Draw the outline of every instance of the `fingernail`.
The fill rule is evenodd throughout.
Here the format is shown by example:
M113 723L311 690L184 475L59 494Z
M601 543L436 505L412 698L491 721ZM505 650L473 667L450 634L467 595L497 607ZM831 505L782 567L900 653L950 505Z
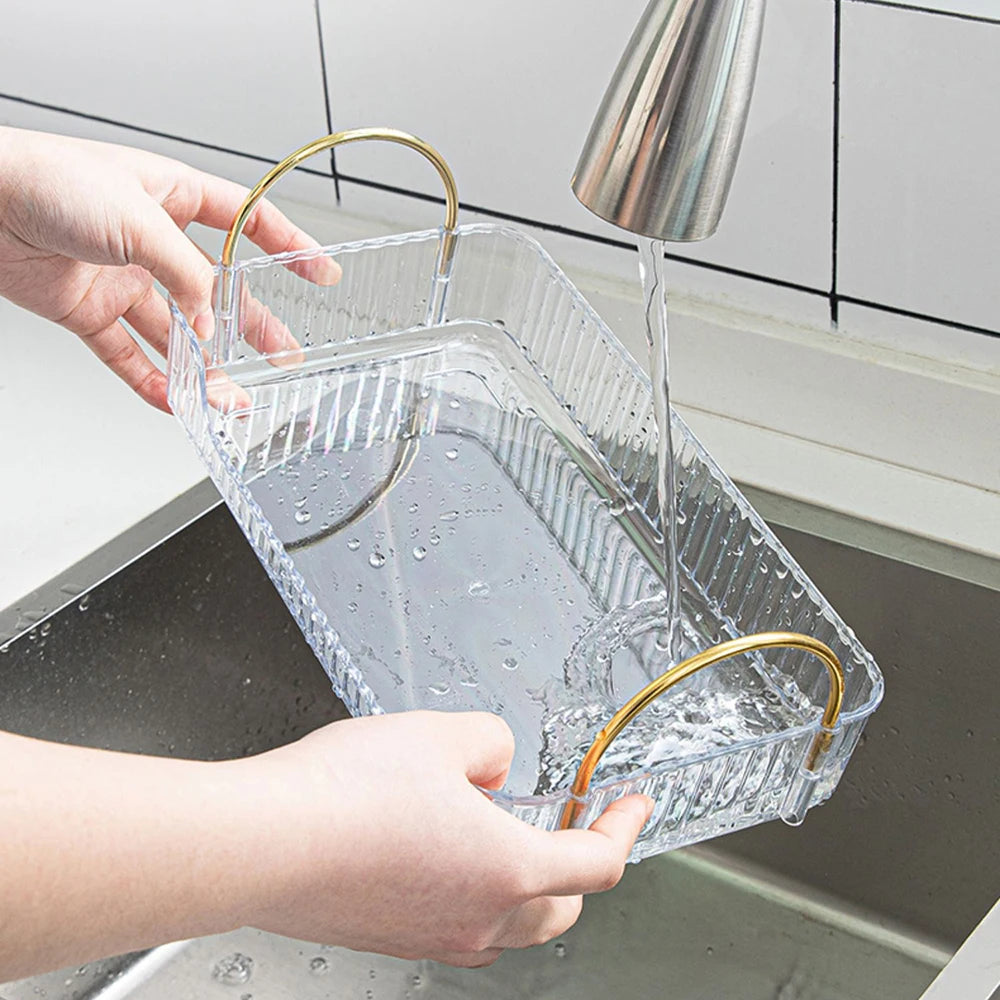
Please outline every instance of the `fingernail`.
M210 340L214 334L214 318L213 314L210 310L197 315L193 322L193 327L197 337L204 341Z

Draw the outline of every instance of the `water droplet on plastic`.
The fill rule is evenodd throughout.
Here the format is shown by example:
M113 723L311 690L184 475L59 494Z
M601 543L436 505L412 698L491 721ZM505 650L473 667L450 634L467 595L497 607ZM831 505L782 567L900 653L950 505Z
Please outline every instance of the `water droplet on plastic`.
M489 597L491 592L489 584L484 581L478 580L470 584L468 588L469 595L476 598L485 599Z
M610 502L609 507L610 513L615 516L620 516L626 511L626 501L622 497L617 497Z
M419 990L423 988L423 982L421 977L418 973L412 976L412 985L414 989Z
M408 509L408 513L413 514L417 512L419 508L419 503L414 502L409 505Z
M374 568L380 568L386 563L386 556L376 548L369 556L368 561L370 566Z
M306 510L299 510L294 514L294 519L299 525L308 523L311 519L311 513Z
M440 536L436 535L432 535L429 539L430 544L433 546L437 546L440 542Z
M320 956L316 956L309 963L310 972L315 975L325 975L329 970L329 964L326 959Z
M560 942L556 942L554 946L554 953L556 957L560 958L564 958L566 955L566 947L564 943Z
M359 538L352 538L347 541L347 546L350 551L357 551L360 547L361 543Z
M347 606L348 610L353 613L357 612L358 608L358 604L354 601L350 601Z
M439 517L439 520L448 522L457 520L459 517L459 513L456 509L442 513Z
M506 669L512 671L517 669L518 665L518 661L513 657L506 657L502 662L502 666Z
M254 962L252 958L239 952L235 952L217 961L212 971L212 979L227 985L243 985L251 979L254 966Z
M449 407L452 409L456 409L460 408L461 404L458 399L451 399L449 402Z
M445 451L445 457L450 460L455 460L458 456L458 450L453 448Z
M714 948L711 946L707 946L706 949L706 953L710 956L714 954Z
M442 696L446 694L450 691L450 685L446 682L436 682L428 686L428 690L432 693L438 696Z
M303 496L294 499L293 504L296 509L300 509L304 507L307 501L307 497Z
M418 546L413 549L413 555L414 559L418 561L422 561L426 557L427 553L427 549L422 546Z

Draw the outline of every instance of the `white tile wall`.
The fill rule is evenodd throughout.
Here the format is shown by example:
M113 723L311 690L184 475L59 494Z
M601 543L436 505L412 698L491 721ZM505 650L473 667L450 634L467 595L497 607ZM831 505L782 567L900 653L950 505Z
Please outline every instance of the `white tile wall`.
M829 292L832 278L833 130L834 106L834 0L768 0L757 78L740 157L728 202L717 234L703 243L677 247L682 255Z
M3 4L3 27L0 33L0 92L276 159L325 131L326 117L313 0L239 0L171 0L167 3L139 3L134 0L95 0L81 4L64 0L9 0Z
M756 95L730 201L718 236L668 263L667 280L676 306L674 367L676 395L718 440L731 470L771 490L793 494L984 551L1000 550L976 522L963 536L940 500L954 487L997 514L995 443L1000 411L1000 339L962 329L962 325L1000 331L1000 184L1000 23L1000 0L769 0ZM641 354L634 252L552 230L551 226L632 242L575 203L568 181L591 119L645 0L510 0L391 2L387 0L285 0L281 3L178 0L166 6L111 0L8 0L0 36L0 122L139 145L250 184L277 158L327 129L317 17L322 18L334 126L387 123L426 135L452 162L466 203L538 221L530 230L576 278L624 341ZM171 421L143 408L109 373L81 379L94 363L69 336L0 304L0 427L16 427L45 385L44 413L35 417L47 440L98 413L115 425L77 452L8 453L1 466L0 530L19 544L0 557L0 603L42 581L182 489L201 473ZM283 180L277 195L307 203L290 211L324 241L437 225L442 210L435 204L345 181L343 210L332 213L333 179L297 173ZM407 150L387 146L338 150L339 171L437 195L434 170ZM831 330L834 89L837 7L841 8L839 264L840 330ZM837 461L895 470L909 485L898 494L842 480ZM222 235L198 229L194 237L216 256ZM786 483L782 471L800 451L800 483ZM33 106L25 101L71 109L76 115ZM311 168L327 172L330 159L320 156ZM16 564L19 584L3 575Z
M1000 32L999 26L892 7L848 3L844 11L841 78L840 219L840 289L845 295L992 330L1000 330Z
M461 197L471 204L618 238L623 234L580 207L568 184L596 108L646 0L547 0L481 0L475 3L435 0L400 5L392 0L321 0L334 123L339 128L373 124L392 124L422 136L440 149L457 176ZM406 150L387 146L360 145L337 152L338 170L426 193L440 193L436 178ZM351 191L344 190L345 205L351 209Z
M463 200L485 208L632 242L632 236L597 219L576 202L568 183L592 119L645 0L629 0L612 5L598 0L512 0L461 5L451 0L433 0L401 6L386 0L358 4L342 0L321 0L335 126L400 123L438 146L456 171ZM700 247L677 247L679 254L827 291L831 281L833 78L833 0L772 0L767 13L758 82L736 179L720 232ZM427 194L439 191L433 174L398 147L355 147L338 152L338 170ZM351 209L358 189L344 185L344 204ZM365 41L377 36L378 59Z

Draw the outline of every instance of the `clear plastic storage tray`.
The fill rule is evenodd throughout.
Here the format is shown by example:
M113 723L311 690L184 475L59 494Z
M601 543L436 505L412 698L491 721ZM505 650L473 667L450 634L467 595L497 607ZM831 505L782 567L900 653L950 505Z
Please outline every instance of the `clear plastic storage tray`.
M509 722L517 739L516 760L496 803L534 825L554 830L565 820L574 773L596 733L622 703L664 670L651 383L542 247L516 230L473 224L448 235L435 230L253 260L223 270L214 339L201 343L174 307L169 362L171 403L227 502L348 708L355 715L418 708L496 711ZM637 718L602 759L587 793L576 797L573 822L586 825L616 796L642 791L658 803L632 859L782 816L792 821L831 794L883 689L872 659L685 425L674 415L684 653L775 627L805 633L827 644L843 662L844 706L831 735L820 727L831 684L823 663L799 648L745 653L686 679ZM337 259L344 273L338 284L324 288L297 275L295 266L320 254Z

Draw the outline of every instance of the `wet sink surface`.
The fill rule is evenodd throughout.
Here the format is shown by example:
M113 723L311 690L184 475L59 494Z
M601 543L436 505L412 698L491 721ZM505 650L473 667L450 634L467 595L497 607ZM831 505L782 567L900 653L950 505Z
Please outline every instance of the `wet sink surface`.
M492 969L466 972L318 947L245 930L0 986L4 1000L95 997L184 998L439 997L515 997L658 996L668 998L916 998L993 899L978 873L995 867L996 779L986 730L988 657L972 658L949 698L938 670L953 638L932 624L937 616L955 622L955 635L976 634L965 626L996 607L996 592L795 532L783 531L784 541L887 669L888 695L836 796L796 831L775 823L714 842L713 849L678 852L631 867L617 890L589 901L579 925L554 946L506 955ZM46 738L155 754L214 759L245 755L278 745L345 714L320 668L226 510L216 508L15 640L0 656L0 727ZM223 982L211 976L218 962L238 952L254 960L246 982ZM956 831L964 815L970 847L960 864L947 865L949 831ZM914 831L912 864L899 862L899 844L906 830ZM968 786L957 794L937 771L946 766ZM928 715L927 684L937 677L938 707ZM907 776L902 803L885 789ZM919 726L931 731L926 749L914 746ZM964 808L977 795L978 811Z

